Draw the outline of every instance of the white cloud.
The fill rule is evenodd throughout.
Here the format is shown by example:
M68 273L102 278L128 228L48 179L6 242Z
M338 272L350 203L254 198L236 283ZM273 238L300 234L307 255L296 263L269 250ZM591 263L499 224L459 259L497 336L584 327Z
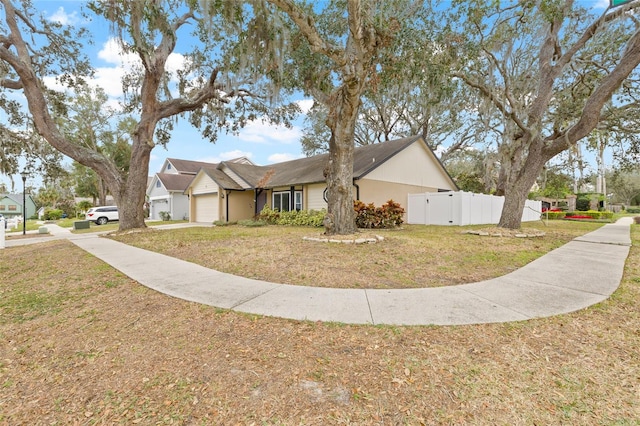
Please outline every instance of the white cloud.
M278 163L292 160L304 157L301 155L296 155L288 153L276 153L271 155L270 155L267 160L268 160L269 164Z
M50 76L46 77L43 77L43 81L46 87L52 90L58 91L59 92L63 92L67 90L67 88L63 85L58 82L56 77Z
M122 49L118 41L114 38L110 38L102 45L102 49L98 53L98 58L110 64L113 64L118 66L122 66L126 63L131 63L137 60L137 56L132 53L126 54L122 51Z
M111 38L104 43L102 48L98 53L98 58L112 66L96 67L94 84L103 88L110 97L119 97L123 95L121 82L123 75L141 64L139 57L133 53L124 53L119 43L115 38ZM167 71L172 73L184 67L186 59L182 54L173 53L168 56L166 67Z
M313 99L304 99L296 102L302 111L303 114L307 114L312 107L313 107L314 101Z
M60 6L48 19L50 21L55 22L64 25L71 25L76 23L80 21L78 14L75 10L72 14L65 12L64 7Z
M287 128L284 126L277 126L268 124L258 120L249 123L238 133L238 139L244 142L250 142L262 144L290 144L299 142L302 135L301 131L298 127Z
M176 53L171 53L167 59L166 66L167 71L172 73L185 67L186 58L182 54Z

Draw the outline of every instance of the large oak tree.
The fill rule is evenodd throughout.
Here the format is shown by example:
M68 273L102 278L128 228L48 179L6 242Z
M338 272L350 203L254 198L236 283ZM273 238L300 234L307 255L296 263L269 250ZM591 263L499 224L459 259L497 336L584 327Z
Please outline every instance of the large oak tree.
M4 88L2 106L11 105L16 117L24 120L15 104L10 104L8 92L19 91L25 96L32 125L54 148L96 172L105 183L120 209L120 230L144 227L144 204L150 154L155 145L168 143L176 118L185 116L202 131L205 137L214 141L219 130L227 126L235 131L248 120L264 114L267 108L266 97L255 96L246 86L260 78L255 72L226 55L235 44L243 42L245 10L240 2L150 1L96 1L89 4L94 19L106 19L112 26L123 52L135 55L138 61L123 79L123 112L137 118L131 135L130 168L123 171L110 156L65 134L59 126L60 118L69 114L66 102L73 99L74 89L91 78L92 70L87 59L82 53L83 43L87 43L87 31L48 21L32 8L29 1L0 0L3 16L0 26L0 87ZM198 45L184 54L184 67L171 71L167 65L170 55L176 51L178 37L192 37ZM56 91L45 84L46 77L54 76L65 91ZM273 109L268 119L276 120L281 116ZM18 119L12 119L2 125L19 124Z
M541 0L524 2L495 2L473 1L457 2L457 18L452 25L449 48L467 51L454 74L485 98L480 108L496 110L500 117L499 127L501 134L499 146L501 169L498 189L506 196L499 227L519 228L525 200L533 184L547 162L576 144L610 116L615 116L634 106L636 97L628 95L637 91L638 85L634 78L640 59L640 32L637 20L632 13L640 6L638 0L613 10L608 10L598 17L575 5L572 0Z
M422 10L419 4L408 1L397 0L386 2L365 0L330 1L318 4L309 4L301 1L285 0L267 0L286 14L295 28L291 38L292 58L288 71L292 81L326 108L326 124L330 130L328 163L325 168L327 187L328 212L324 231L329 234L350 234L356 230L353 206L353 171L354 137L363 93L374 86L386 59L394 55L394 42L415 13Z

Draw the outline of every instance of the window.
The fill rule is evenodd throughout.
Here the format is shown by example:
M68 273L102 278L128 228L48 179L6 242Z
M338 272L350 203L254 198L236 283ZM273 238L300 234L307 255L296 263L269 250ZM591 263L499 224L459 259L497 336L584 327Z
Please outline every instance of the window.
M15 205L9 205L8 208L9 211L17 211L17 206Z
M298 191L297 190L294 194L294 200L295 198L294 205L294 209L297 211L301 211L302 209L302 192Z
M273 194L273 209L280 211L290 211L290 192L278 192Z
M167 170L171 170L172 167L170 162L169 164L168 162L167 166Z
M4 211L6 207L4 206L6 205L0 205L0 211Z
M160 180L157 180L156 183L156 188L160 188L161 187L161 183Z
M274 192L272 197L273 201L272 206L274 210L283 211L289 211L293 209L298 211L302 210L302 191L294 191L294 201L292 206L291 199L291 191L283 191L281 192Z

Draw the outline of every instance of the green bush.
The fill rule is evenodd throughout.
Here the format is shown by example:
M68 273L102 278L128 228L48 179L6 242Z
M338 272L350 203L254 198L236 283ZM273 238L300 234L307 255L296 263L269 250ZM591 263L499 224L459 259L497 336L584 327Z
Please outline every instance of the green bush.
M294 226L304 226L319 227L323 226L323 222L326 214L326 210L302 210L298 211L296 210L280 212L265 206L258 216L258 219L270 224Z
M359 228L373 229L380 228L391 228L399 226L403 223L402 217L404 213L404 209L397 203L392 200L388 201L380 207L376 207L373 203L366 204L359 200L354 201L354 208L356 215L356 226Z
M561 211L548 211L544 213L543 212L542 218L547 218L551 220L555 220L562 219L565 217L566 213Z
M581 211L581 212L588 211L590 207L591 198L589 196L581 195L576 199L576 210Z
M166 211L162 211L158 213L162 221L169 221L171 220L171 216L170 212Z
M46 208L43 215L43 219L46 220L58 220L62 217L63 211L59 209L54 209Z
M626 209L626 213L629 213L636 214L640 213L640 207L629 207Z

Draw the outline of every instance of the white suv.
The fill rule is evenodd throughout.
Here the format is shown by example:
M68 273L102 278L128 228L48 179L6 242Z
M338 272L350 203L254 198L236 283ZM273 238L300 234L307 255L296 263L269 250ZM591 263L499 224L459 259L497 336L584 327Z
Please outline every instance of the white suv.
M119 219L118 209L117 206L103 206L89 209L86 214L86 219L94 222L98 225L102 225L106 224L110 221L118 221Z

